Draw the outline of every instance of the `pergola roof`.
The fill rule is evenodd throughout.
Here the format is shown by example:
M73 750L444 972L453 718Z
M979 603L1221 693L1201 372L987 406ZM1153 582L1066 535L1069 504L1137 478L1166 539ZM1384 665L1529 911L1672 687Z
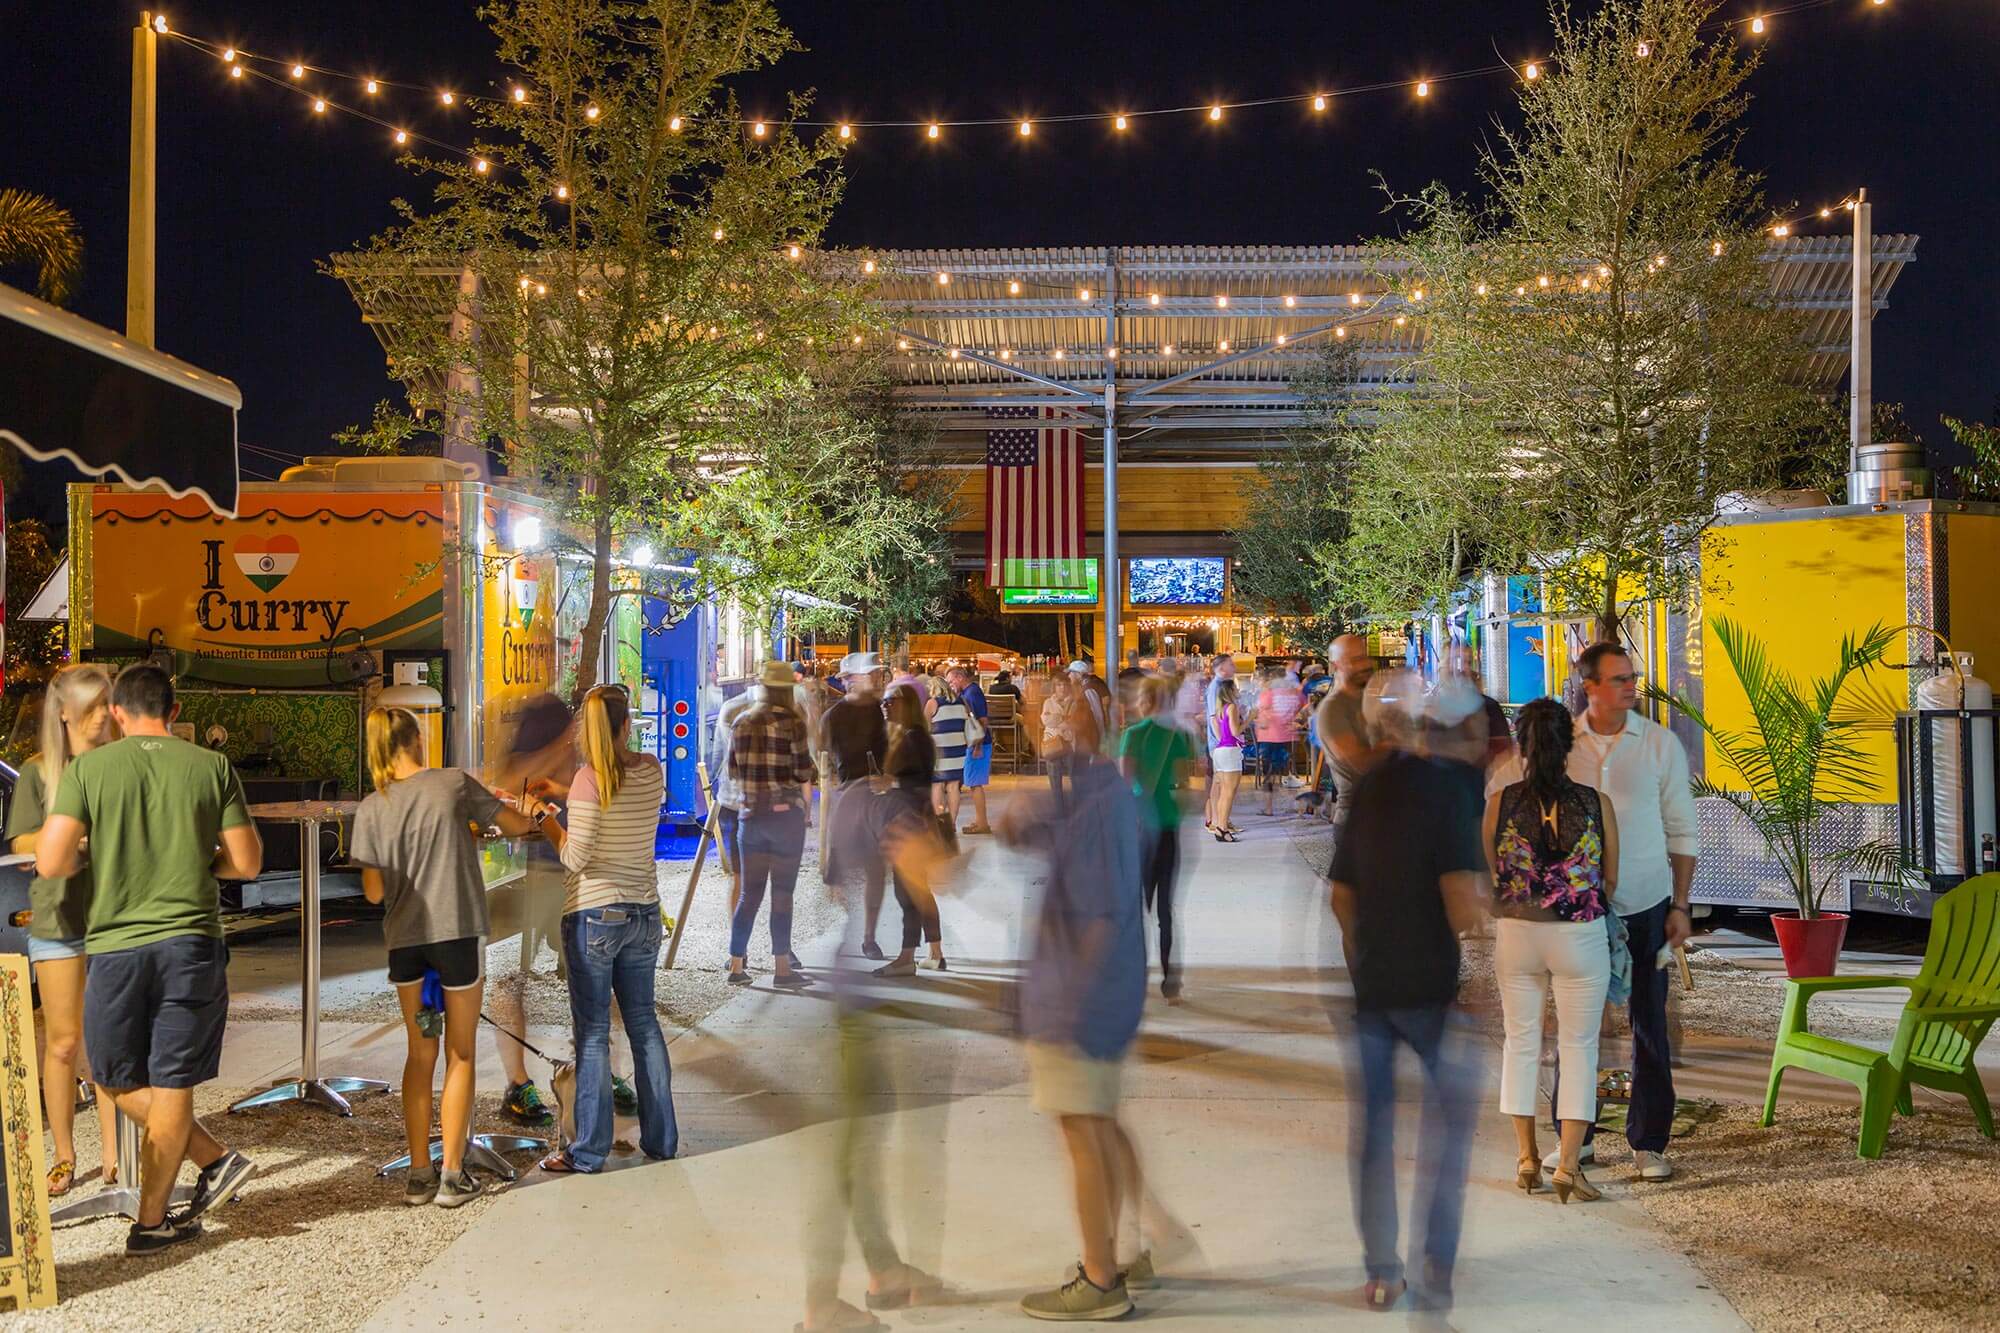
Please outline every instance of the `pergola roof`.
M1391 264L1374 246L1085 247L874 252L878 300L891 312L904 345L889 362L901 406L931 420L944 458L967 462L982 459L989 406L1054 406L1101 426L1106 384L1115 384L1122 460L1256 458L1300 418L1295 379L1323 356L1318 343L1344 322L1361 359L1361 392L1385 391L1399 380L1398 366L1421 347L1418 322L1398 328L1382 276ZM1809 353L1804 374L1811 387L1831 389L1847 371L1851 240L1834 236L1773 239L1764 255L1779 302L1804 316ZM393 355L397 324L447 318L456 297L457 273L450 266L397 276L355 258L335 265L370 325ZM1873 305L1879 315L1903 266L1915 259L1916 236L1898 233L1874 238Z

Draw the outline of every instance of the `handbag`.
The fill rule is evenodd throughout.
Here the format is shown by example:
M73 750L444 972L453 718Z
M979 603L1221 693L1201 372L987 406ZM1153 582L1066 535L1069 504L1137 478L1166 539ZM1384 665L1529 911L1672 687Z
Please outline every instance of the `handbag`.
M988 735L988 729L980 719L968 710L966 714L965 737L968 752L972 751L984 742Z

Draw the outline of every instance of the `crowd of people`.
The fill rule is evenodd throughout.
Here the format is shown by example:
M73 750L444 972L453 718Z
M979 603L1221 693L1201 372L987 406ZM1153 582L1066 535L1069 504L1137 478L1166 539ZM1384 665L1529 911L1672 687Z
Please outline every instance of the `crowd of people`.
M881 1063L879 1003L859 980L948 971L939 890L964 837L988 835L1045 863L1015 1004L1036 1106L1058 1120L1072 1167L1082 1258L1064 1282L1022 1300L1026 1314L1064 1320L1117 1318L1152 1272L1136 1216L1149 1200L1137 1150L1119 1120L1122 1063L1137 1035L1149 976L1146 917L1153 917L1163 999L1185 1001L1175 890L1200 774L1206 834L1227 845L1246 762L1266 781L1269 814L1307 744L1301 806L1324 809L1332 830L1325 875L1353 996L1355 1206L1372 1309L1448 1310L1471 1138L1485 1083L1461 996L1460 940L1491 920L1504 1034L1496 1104L1515 1129L1518 1189L1590 1202L1601 1012L1607 1000L1629 1008L1634 1045L1628 1136L1640 1180L1666 1180L1674 1097L1665 1008L1670 950L1685 939L1698 840L1685 756L1673 735L1637 711L1638 670L1619 645L1596 644L1576 663L1585 709L1536 699L1511 722L1456 653L1430 681L1380 665L1357 636L1330 645L1330 674L1295 660L1241 679L1233 656L1119 673L1115 690L1082 659L1033 687L1047 788L1021 787L989 824L992 695L1025 700L1015 681L849 653L830 677L777 661L718 712L713 743L715 825L732 881L728 981L751 984L750 942L767 900L771 986L781 991L832 985L850 1080ZM490 939L520 932L527 969L538 936L557 945L570 996L575 1062L557 1067L558 1097L573 1119L543 1170L588 1175L606 1167L618 1114L637 1115L644 1156L671 1160L680 1144L654 987L664 929L652 843L665 789L661 764L631 746L632 709L622 687L599 686L571 713L553 698L523 710L499 787L429 764L420 720L397 708L372 710L365 736L373 790L358 808L350 850L368 900L382 904L384 944L408 1039L401 1098L411 1158L405 1201L456 1208L482 1191L465 1166ZM217 1075L228 1001L216 878L255 877L263 851L229 762L170 734L177 709L171 677L143 663L116 676L86 664L59 673L5 830L13 850L36 855L31 949L44 1004L46 1087L91 1080L145 1131L140 1204L127 1250L146 1254L199 1236L203 1214L236 1194L257 1170L193 1116L193 1088ZM879 1327L870 1311L928 1298L940 1283L893 1251L867 1203L871 1136L850 1132L834 1229L859 1234L871 1273L868 1312L838 1300L838 1242L817 1238L803 1329ZM845 900L862 967L809 975L793 949L790 921L817 793L819 876ZM1426 1080L1416 1224L1406 1265L1399 1242L1394 1161L1395 1065L1407 1048ZM525 905L485 891L479 837L502 836L539 850ZM1537 1116L1544 1005L1555 996L1557 1076L1548 1100L1556 1146L1543 1155ZM50 1097L54 1195L76 1175L73 1124ZM521 1118L547 1112L524 1070L509 1062L506 1106ZM878 918L891 892L902 918L893 955L878 944ZM193 1200L170 1209L172 1179L185 1158L199 1172ZM615 1073L614 1031L626 1039L632 1080Z

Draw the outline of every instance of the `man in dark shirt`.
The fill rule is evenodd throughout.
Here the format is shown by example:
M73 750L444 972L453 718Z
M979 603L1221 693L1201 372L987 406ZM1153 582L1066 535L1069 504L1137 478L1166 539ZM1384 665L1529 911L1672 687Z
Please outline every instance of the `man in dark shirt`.
M1353 1077L1361 1084L1362 1106L1352 1130L1357 1224L1364 1240L1367 1304L1376 1311L1393 1307L1408 1285L1398 1247L1394 1138L1396 1051L1408 1046L1422 1064L1427 1086L1416 1206L1423 1210L1423 1255L1414 1301L1419 1311L1440 1312L1450 1309L1452 1272L1459 1241L1463 1189L1479 1096L1475 1040L1457 1007L1460 932L1479 921L1477 881L1485 866L1479 839L1481 810L1466 786L1436 761L1416 753L1414 742L1422 725L1422 683L1406 671L1376 676L1364 696L1364 716L1379 755L1356 782L1351 819L1335 846L1331 895L1355 996Z
M829 795L822 874L827 883L837 885L859 879L863 884L862 954L877 961L885 957L874 936L885 892L886 868L868 813L875 796L867 779L884 771L887 747L886 721L877 687L882 667L875 652L849 653L840 664L847 689L845 695L828 709L823 723L837 786Z

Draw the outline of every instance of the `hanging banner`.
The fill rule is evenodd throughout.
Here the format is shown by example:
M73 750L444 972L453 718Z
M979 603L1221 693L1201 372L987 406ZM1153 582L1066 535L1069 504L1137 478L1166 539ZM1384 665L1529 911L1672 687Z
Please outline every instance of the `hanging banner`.
M180 675L211 682L263 686L320 686L349 683L340 657L357 649L442 649L442 504L437 491L356 492L316 489L242 493L238 518L224 517L194 496L180 499L104 486L90 496L90 646L102 654L141 657L161 644L177 653Z

